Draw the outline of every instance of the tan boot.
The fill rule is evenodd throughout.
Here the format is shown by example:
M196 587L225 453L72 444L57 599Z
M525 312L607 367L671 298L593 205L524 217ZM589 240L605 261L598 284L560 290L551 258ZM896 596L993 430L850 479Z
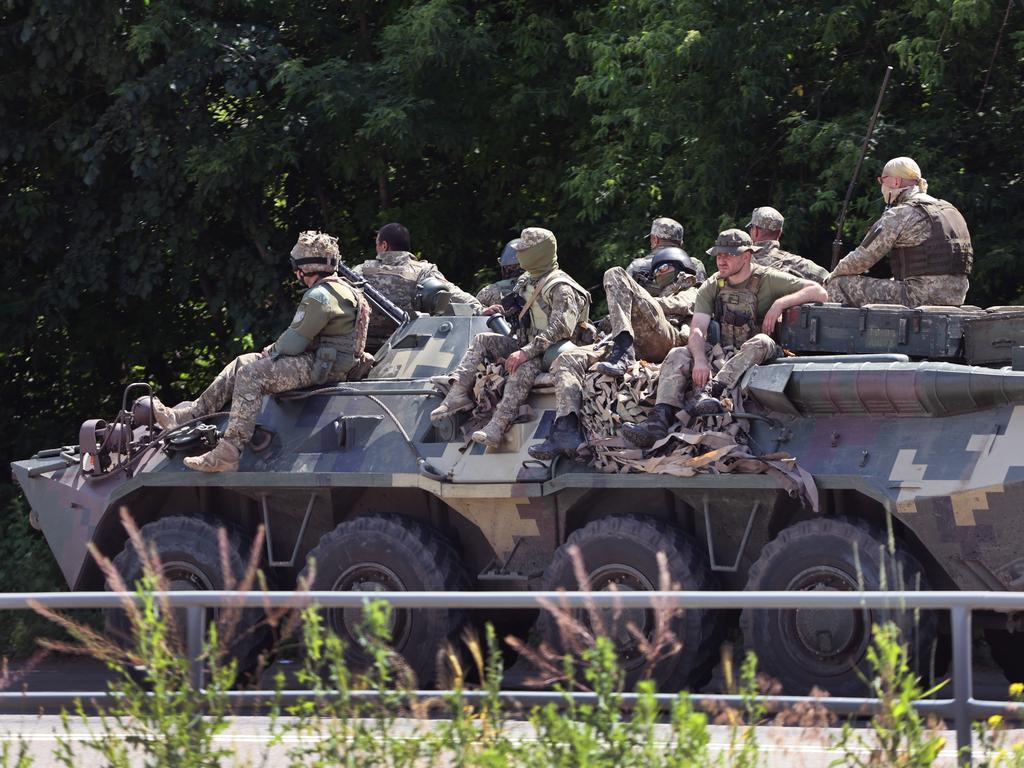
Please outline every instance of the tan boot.
M472 409L476 403L469 392L469 388L465 385L455 382L449 390L441 405L433 410L430 415L431 421L436 423L458 412Z
M507 430L510 424L510 420L496 416L491 419L483 428L472 433L471 438L474 442L483 444L489 447L495 448L500 447L504 439L504 434Z
M227 440L221 439L212 450L199 456L184 458L184 464L191 469L206 472L215 472L236 471L239 466L241 451Z
M183 402L171 408L162 403L157 397L153 397L151 402L154 421L164 430L171 430L192 419L191 413L194 403L190 401Z

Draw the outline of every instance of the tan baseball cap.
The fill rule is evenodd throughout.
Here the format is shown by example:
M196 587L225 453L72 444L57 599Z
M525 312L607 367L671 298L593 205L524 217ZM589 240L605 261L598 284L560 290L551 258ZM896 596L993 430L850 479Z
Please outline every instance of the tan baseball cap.
M755 226L765 230L775 231L779 231L783 228L784 218L782 214L775 208L768 206L755 208L752 213L751 218L746 227Z

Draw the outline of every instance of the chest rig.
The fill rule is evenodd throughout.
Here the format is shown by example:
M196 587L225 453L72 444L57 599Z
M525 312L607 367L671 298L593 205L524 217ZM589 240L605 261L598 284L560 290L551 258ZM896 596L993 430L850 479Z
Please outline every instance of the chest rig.
M758 320L757 316L758 292L763 274L758 270L754 270L751 277L744 287L731 286L725 279L719 279L719 287L714 306L714 317L720 324L721 346L737 348L757 333Z

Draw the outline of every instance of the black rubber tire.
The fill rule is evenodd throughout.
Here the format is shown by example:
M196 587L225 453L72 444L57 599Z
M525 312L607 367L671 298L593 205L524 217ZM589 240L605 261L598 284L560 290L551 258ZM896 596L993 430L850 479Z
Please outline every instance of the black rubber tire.
M574 544L579 549L592 589L600 590L614 581L621 589L644 590L657 589L659 582L657 552L665 552L670 582L689 592L717 589L716 583L703 551L692 537L660 520L639 516L616 515L598 519L573 532L562 546L557 549L543 577L543 589L577 591L579 587L569 550ZM706 609L686 609L670 621L669 628L681 645L680 650L662 660L648 673L662 691L677 692L683 689L697 690L707 682L716 663L720 637L718 620L714 612ZM637 610L622 616L612 633L616 634L625 673L625 690L632 690L644 676L646 663L636 646L636 641L624 628L628 620L643 630L653 625L653 612ZM566 650L560 633L550 614L542 613L538 624L542 637L560 653ZM573 612L576 619L587 625L591 622L587 610Z
M315 575L310 583L310 590L327 591L373 585L392 591L462 591L468 589L469 581L456 551L449 541L434 529L410 519L395 515L371 515L345 521L324 536L308 556L315 564ZM453 642L465 619L465 611L438 609L400 609L393 612L393 649L403 657L421 686L431 686L436 678L438 653L448 642ZM352 629L359 620L359 611L340 610L323 610L325 625L340 636L346 648L346 657L355 668L364 669L370 660L357 647ZM299 579L304 581L310 577L311 565L307 564Z
M986 629L984 634L993 659L1003 672L1009 683L1024 683L1024 632L1011 632L999 629Z
M864 679L871 676L865 654L871 643L871 625L892 621L900 628L900 639L908 645L911 664L924 671L937 636L938 619L934 611L921 611L917 620L913 611L890 610L814 611L744 609L740 623L746 646L758 655L758 670L782 683L784 694L803 695L816 686L835 696L863 695L866 690ZM886 589L928 590L920 564L897 544L895 554L889 553L884 533L863 521L840 518L814 518L788 527L764 547L748 574L747 590L758 591L799 589L808 590L857 590L859 561L865 591L882 590L884 572ZM810 647L810 639L826 640L837 649L828 652Z
M139 532L147 544L155 547L163 568L163 574L172 589L221 590L228 588L222 568L218 532L216 526L202 519L172 515L144 525ZM232 633L232 642L228 649L229 656L237 661L240 684L251 682L251 675L260 668L260 654L268 649L270 634L258 609L249 609L241 612L238 624ZM143 573L142 561L130 539L112 563L131 590ZM235 531L229 530L228 559L234 585L239 584L245 572L242 537ZM120 642L130 642L131 629L127 615L121 610L105 611L105 621L108 633Z

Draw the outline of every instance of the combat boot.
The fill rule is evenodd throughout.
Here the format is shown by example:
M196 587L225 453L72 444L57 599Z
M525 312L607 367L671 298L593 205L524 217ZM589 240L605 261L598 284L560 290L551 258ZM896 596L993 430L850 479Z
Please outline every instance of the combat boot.
M472 433L471 438L474 442L482 444L488 447L495 448L499 447L502 443L504 434L507 430L511 422L511 420L504 417L494 416L483 428Z
M184 458L184 464L191 469L206 472L219 472L236 471L239 466L241 451L227 440L221 439L211 451L196 457L188 457Z
M572 458L576 456L579 445L585 441L576 412L556 418L547 438L539 444L529 447L528 452L531 457L543 460L549 460L562 455Z
M192 413L194 403L190 401L180 403L172 408L165 405L156 397L152 397L151 404L154 422L164 430L172 430L189 421L193 418Z
M658 403L650 413L647 420L641 423L624 423L620 429L623 436L632 444L641 448L650 448L659 440L667 436L671 427L676 421L675 416L676 408L670 404Z
M693 412L697 415L712 415L724 413L724 407L721 401L721 398L725 390L725 385L711 378L693 407Z
M472 409L476 403L470 394L468 386L455 381L451 386L446 396L440 405L431 412L430 417L431 421L437 423L456 413Z
M615 378L623 378L627 369L635 362L635 355L632 336L624 331L615 338L614 344L606 359L597 363L594 369L599 373Z

